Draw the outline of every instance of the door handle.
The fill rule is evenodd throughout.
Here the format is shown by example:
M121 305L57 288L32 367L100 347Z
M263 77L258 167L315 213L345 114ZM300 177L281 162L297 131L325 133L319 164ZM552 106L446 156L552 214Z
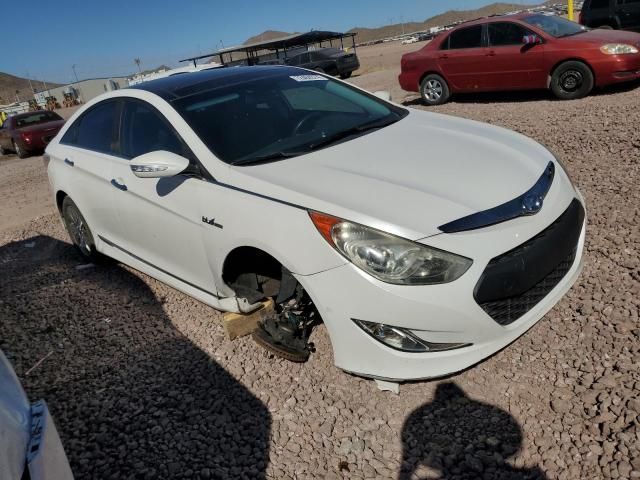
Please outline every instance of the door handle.
M74 166L74 161L70 160L67 158L65 158L64 163L72 167Z
M127 186L124 184L119 183L116 179L112 179L110 183L115 187L122 191L127 191Z
M443 54L439 56L439 59L447 59L449 58L448 54Z

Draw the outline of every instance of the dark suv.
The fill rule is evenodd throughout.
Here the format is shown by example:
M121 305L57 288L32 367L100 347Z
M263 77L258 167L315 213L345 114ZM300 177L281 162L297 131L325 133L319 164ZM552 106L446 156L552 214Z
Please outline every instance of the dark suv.
M348 53L336 48L324 48L317 50L309 51L297 54L287 59L285 64L314 70L336 76L337 74L343 79L349 78L353 71L357 70L360 66L358 58L355 53Z
M607 28L640 31L640 0L585 0L579 18L579 22L587 27L596 28Z

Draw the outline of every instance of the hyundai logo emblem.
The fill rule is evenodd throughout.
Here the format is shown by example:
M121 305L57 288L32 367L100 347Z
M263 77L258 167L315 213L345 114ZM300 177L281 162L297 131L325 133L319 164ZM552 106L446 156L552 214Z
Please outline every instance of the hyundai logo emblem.
M535 214L541 209L543 201L542 197L537 195L526 195L522 200L522 208L525 214Z

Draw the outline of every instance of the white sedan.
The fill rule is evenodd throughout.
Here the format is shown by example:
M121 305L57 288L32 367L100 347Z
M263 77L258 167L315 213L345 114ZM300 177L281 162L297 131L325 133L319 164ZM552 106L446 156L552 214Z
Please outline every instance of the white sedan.
M464 369L506 346L534 325L567 291L580 273L585 231L584 201L557 158L543 146L514 132L480 123L401 107L328 76L288 66L223 68L171 77L104 94L80 109L47 148L48 171L56 202L73 242L88 259L103 254L144 272L222 311L251 313L267 298L275 299L277 314L266 319L254 336L257 342L289 360L304 361L312 350L308 336L315 323L323 321L331 338L335 364L346 371L381 379L400 380L437 377Z

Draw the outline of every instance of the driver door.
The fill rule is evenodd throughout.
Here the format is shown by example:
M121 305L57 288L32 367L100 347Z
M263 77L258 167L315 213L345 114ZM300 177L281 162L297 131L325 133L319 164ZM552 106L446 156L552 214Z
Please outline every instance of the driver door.
M203 226L200 201L207 183L194 175L183 174L165 178L140 178L135 176L130 168L130 160L143 154L163 149L190 159L193 155L185 143L161 113L148 103L137 99L127 98L123 102L120 130L120 147L121 157L114 163L112 184L114 202L120 222L119 238L115 241L117 247L141 261L178 279L208 293L215 294L216 289L203 242Z

